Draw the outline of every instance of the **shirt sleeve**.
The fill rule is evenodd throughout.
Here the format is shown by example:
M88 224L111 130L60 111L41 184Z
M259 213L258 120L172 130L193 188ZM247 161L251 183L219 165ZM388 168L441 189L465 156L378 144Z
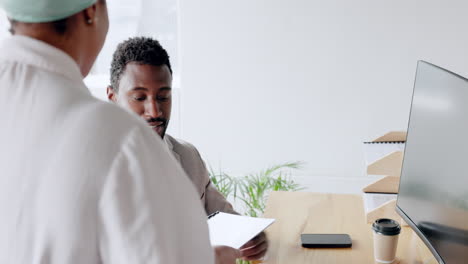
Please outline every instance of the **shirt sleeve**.
M217 189L213 184L210 179L208 171L205 164L200 155L198 151L196 151L198 157L202 166L203 172L202 172L205 184L205 188L204 192L205 198L205 212L209 215L217 211L233 214L238 214L233 208L233 207L227 200Z
M120 152L114 161L104 185L99 205L99 228L98 232L101 258L103 264L155 263L213 263L213 252L209 242L206 218L194 188L178 164L158 139L148 131L142 128L138 127L127 137Z
M226 199L216 188L213 184L209 181L205 189L205 193L206 197L205 202L205 211L206 211L208 215L213 213L217 211L233 214L238 214L233 208L232 206Z

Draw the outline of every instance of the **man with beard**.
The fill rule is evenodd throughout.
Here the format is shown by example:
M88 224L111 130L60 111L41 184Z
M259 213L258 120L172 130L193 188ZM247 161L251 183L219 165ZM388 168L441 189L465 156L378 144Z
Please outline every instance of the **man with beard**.
M166 133L170 118L172 103L171 97L172 77L172 71L168 54L158 41L144 37L136 37L119 44L113 56L111 67L111 84L107 89L108 98L125 109L136 114L145 120L155 133L161 137L194 184L207 214L219 211L229 213L236 213L231 205L215 187L211 182L205 165L197 149L188 142L176 139ZM267 250L268 245L265 234L261 234L245 245L239 251L244 260L255 260L264 256ZM217 257L222 252L231 252L235 255L239 254L230 249L222 249L216 248Z

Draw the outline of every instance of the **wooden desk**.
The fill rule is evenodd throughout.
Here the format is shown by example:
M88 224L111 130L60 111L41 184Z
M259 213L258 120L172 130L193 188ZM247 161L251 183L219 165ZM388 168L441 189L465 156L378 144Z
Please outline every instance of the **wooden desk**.
M352 263L361 264L374 263L373 252L373 241L371 225L366 223L365 219L362 199L360 195L324 194L297 192L272 192L269 197L264 217L276 218L276 222L266 231L270 244L269 251L265 263L272 264L293 264L316 263L320 264L337 263ZM404 227L400 235L397 253L400 264L433 264L437 263L425 245L409 227ZM353 244L352 249L306 249L301 247L300 238L301 233L345 233L351 236Z

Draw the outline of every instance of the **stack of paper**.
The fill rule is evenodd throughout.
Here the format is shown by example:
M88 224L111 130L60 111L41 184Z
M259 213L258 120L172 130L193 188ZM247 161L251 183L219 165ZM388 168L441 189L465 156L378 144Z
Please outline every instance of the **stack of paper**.
M364 193L363 196L365 211L366 213L372 211L376 209L382 205L392 200L396 200L397 198L397 194L390 194L370 193Z

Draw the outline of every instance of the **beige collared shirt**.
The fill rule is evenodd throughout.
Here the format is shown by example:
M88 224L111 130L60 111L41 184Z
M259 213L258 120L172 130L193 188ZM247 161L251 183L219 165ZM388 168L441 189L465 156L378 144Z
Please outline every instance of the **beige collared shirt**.
M166 134L164 140L171 151L193 183L203 204L208 215L217 211L236 214L232 206L211 182L206 166L197 149L191 144L187 142L173 138L171 135Z
M199 197L184 172L159 138L140 120L114 105L93 98L83 83L80 71L74 60L63 52L45 43L27 37L15 36L0 44L0 178L0 264L94 264L191 263L208 264L213 263L213 253L209 240L205 214L198 201Z

